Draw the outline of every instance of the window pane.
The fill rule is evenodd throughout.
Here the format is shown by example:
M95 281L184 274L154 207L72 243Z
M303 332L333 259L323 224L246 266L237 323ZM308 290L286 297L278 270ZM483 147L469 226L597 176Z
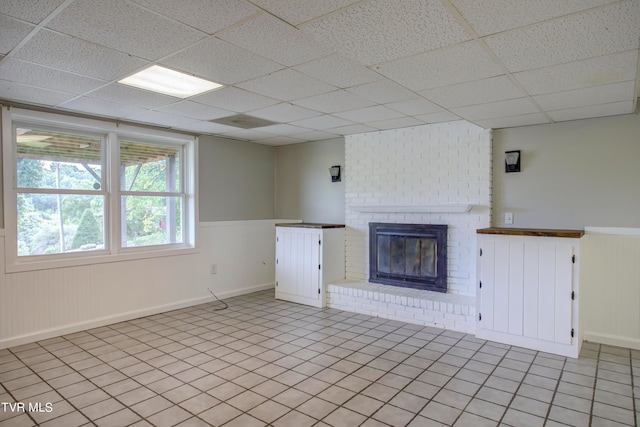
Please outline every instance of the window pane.
M180 148L123 141L120 144L121 190L126 191L165 192L180 192L179 180Z
M123 223L122 228L122 247L131 247L179 243L183 243L182 234L182 197L122 196Z
M16 172L18 188L54 188L78 190L101 190L102 186L101 149L101 138L95 137L25 128L16 128Z
M17 193L18 211L18 256L38 255L104 249L104 196L98 196L28 193Z

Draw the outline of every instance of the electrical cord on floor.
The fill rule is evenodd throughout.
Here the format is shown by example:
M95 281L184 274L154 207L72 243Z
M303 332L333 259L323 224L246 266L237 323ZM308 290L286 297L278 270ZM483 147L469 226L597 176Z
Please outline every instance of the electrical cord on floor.
M224 301L219 299L210 288L207 288L208 290L212 295L215 299L216 301L213 302L219 302L223 304L224 306L220 308L221 307L212 309L215 311L218 311L223 310L228 308L228 305Z

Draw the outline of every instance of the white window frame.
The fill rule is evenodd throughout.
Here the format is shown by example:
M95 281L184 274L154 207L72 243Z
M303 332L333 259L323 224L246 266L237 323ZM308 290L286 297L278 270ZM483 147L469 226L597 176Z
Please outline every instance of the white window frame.
M5 268L8 273L90 264L179 255L197 252L196 227L198 222L197 195L197 160L198 138L190 135L156 129L92 119L14 108L2 107L3 194L5 231ZM32 256L17 256L17 195L20 191L16 187L16 145L14 127L16 123L25 126L43 127L64 132L77 132L103 136L103 164L107 166L103 170L103 190L94 194L105 194L105 249L101 250ZM148 246L122 247L121 234L121 204L119 144L120 139L128 141L181 147L180 178L184 200L182 208L182 242Z
M126 190L122 189L122 184L120 180L120 142L127 142L159 146L178 147L176 143L169 143L157 139L141 138L137 136L127 134L119 133L117 137L117 155L118 162L113 162L116 168L110 172L118 174L117 183L119 187L113 191L118 194L118 208L121 209L121 204L122 196L155 197L181 197L183 201L183 206L187 201L188 195L185 189L185 184L183 175L186 166L184 162L185 153L187 148L184 144L180 144L179 168L180 174L179 189L174 192L148 192L136 190ZM140 246L130 247L124 247L122 242L124 234L120 228L118 245L121 252L135 252L139 250ZM182 213L182 234L181 238L182 242L186 241L184 225L186 220L184 210ZM164 247L171 246L179 246L183 243L170 243L159 245ZM120 211L120 216L119 227L123 225L122 211ZM142 246L149 250L150 246Z

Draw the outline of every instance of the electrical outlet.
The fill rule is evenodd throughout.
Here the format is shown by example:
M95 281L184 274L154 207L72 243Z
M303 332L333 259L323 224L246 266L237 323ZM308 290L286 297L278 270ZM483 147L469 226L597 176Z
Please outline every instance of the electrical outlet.
M210 270L210 274L214 275L217 274L217 264L213 263L215 264L211 264Z
M504 216L504 220L505 224L510 225L514 224L513 223L514 218L513 217L513 213L511 212L506 212Z

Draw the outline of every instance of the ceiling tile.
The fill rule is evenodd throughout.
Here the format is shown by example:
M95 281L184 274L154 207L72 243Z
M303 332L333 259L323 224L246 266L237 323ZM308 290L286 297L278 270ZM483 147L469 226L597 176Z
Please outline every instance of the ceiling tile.
M376 64L469 40L470 36L438 0L405 0L400 2L395 0L374 0L361 3L342 11L314 21L300 27L306 32L337 51L366 65Z
M338 54L335 54L296 66L295 69L310 76L340 88L345 88L381 80L382 76L350 59Z
M490 103L456 108L451 109L451 112L469 121L473 121L491 118L513 116L539 112L539 109L533 104L529 98L514 99Z
M21 19L35 24L39 23L63 3L64 0L4 0L0 2L0 13Z
M380 65L376 69L382 74L412 90L416 91L463 82L477 80L493 76L504 74L503 70L499 64L495 63L478 42L473 41L432 51Z
M117 118L121 118L125 116L144 112L145 110L140 108L112 102L84 97L80 97L67 102L60 105L60 108L100 116Z
M151 109L177 102L179 98L169 96L116 83L112 83L108 85L91 92L85 96L92 98L99 99L124 104L130 105L147 109Z
M394 119L402 116L402 114L383 106L376 106L368 107L360 109L342 112L334 114L335 116L355 122L360 122L364 123L376 121Z
M621 53L538 69L519 72L513 75L527 91L531 95L536 95L568 90L583 88L622 81L632 80L636 78L636 70L638 62L638 51L634 50Z
M354 124L350 125L331 129L331 131L343 135L351 135L365 133L375 131L378 129L362 124Z
M283 68L281 65L240 48L231 45L226 42L212 37L210 37L160 62L164 65L224 84L232 84L247 80L270 73Z
M633 101L634 95L635 81L623 82L568 91L536 96L533 99L545 110L557 110L589 106L605 103L609 103L623 101Z
M173 126L177 129L182 129L187 130L191 132L199 132L205 134L222 134L229 131L236 129L234 127L211 122L207 121L199 121L197 122L193 122L188 124L188 126L183 126L179 125Z
M240 47L288 66L293 66L333 53L329 49L319 44L298 29L268 14L263 14L219 34L218 37Z
M413 117L400 117L398 118L380 121L368 122L366 124L381 130L397 129L420 125L424 124L424 122Z
M442 108L435 104L423 98L414 98L414 99L386 104L386 106L401 113L413 116L423 114L438 112L442 112Z
M279 104L250 112L250 115L268 120L284 123L289 123L297 120L301 120L320 115L321 113L314 111L285 102Z
M17 100L21 102L49 106L54 106L70 99L76 95L73 94L40 88L4 80L0 80L0 98L10 100Z
M462 120L459 116L447 111L432 113L418 115L415 117L426 123L438 123L455 121Z
M283 20L293 25L297 25L316 18L358 2L359 0L324 0L320 1L316 0L253 0L254 3L264 9Z
M308 108L326 113L333 113L356 109L374 105L374 103L358 96L342 90L339 90L330 92L297 100L294 103Z
M244 129L231 127L230 129L224 132L224 136L231 137L248 141L258 139L272 138L274 135L266 133L259 129Z
M613 4L608 6L587 11L487 37L483 39L502 61L511 72L515 72L575 61L638 48L638 40L640 36L640 2L634 1Z
M260 94L285 101L290 101L323 93L332 91L334 88L328 84L320 82L292 69L286 69L253 80L238 84L237 86Z
M188 46L207 35L190 27L157 15L123 0L83 0L74 2L48 24L47 27L94 43L138 56L150 60L156 60L176 50Z
M175 0L131 0L134 2L156 12L164 15L193 27L208 34L212 34L251 16L259 11L259 9L245 0L236 0L232 1L224 0L181 0L177 8Z
M524 97L526 94L514 84L509 77L503 75L485 79L425 90L420 92L421 95L446 109L451 108L479 104Z
M316 130L326 130L339 127L351 125L354 123L328 114L324 115L310 118L302 120L298 120L290 123L293 125L311 129Z
M6 16L0 15L0 54L6 54L10 52L19 44L21 40L29 34L35 27L34 25L28 24Z
M121 120L125 117L165 127L208 133L278 144L322 138L335 133L350 134L425 123L461 120L461 116L483 126L520 126L553 121L546 111L557 121L630 112L637 94L640 27L640 0L485 0L230 0L0 0L0 97L12 102L45 106ZM154 62L224 84L223 88L183 100L121 86L114 82ZM252 134L206 121L244 113L283 123Z
M286 135L291 136L289 135L297 134L309 131L309 129L303 128L289 124L278 124L270 126L266 126L260 129L262 131L266 133L280 135Z
M185 126L196 121L192 118L181 116L159 111L150 111L146 111L126 116L125 119L130 121L146 123L157 125L163 127Z
M45 67L40 65L11 58L8 58L6 61L0 64L0 78L11 81L28 85L41 87L45 89L55 90L75 94L81 94L96 88L107 83L106 81L83 76L55 69Z
M551 121L544 113L532 113L523 115L507 117L488 119L474 121L475 124L487 129L492 128L496 129L500 128L504 128L550 123Z
M300 139L303 141L319 141L333 139L340 137L340 135L333 133L329 132L315 131L306 132L292 135L292 137Z
M183 100L161 107L157 108L157 110L172 114L188 117L198 120L210 120L229 116L235 114L231 111L206 105L188 100Z
M533 1L493 0L449 0L480 36L496 33L573 13L612 2L617 0L564 0L560 1L552 0Z
M631 101L626 101L622 102L619 102L569 109L553 111L548 112L548 115L555 121L564 121L598 117L602 117L633 113L634 107L634 103Z
M387 80L384 80L362 85L347 89L348 91L356 94L362 97L381 104L393 102L410 100L415 98L416 94L410 91L398 84Z
M276 104L280 101L233 87L227 87L190 98L191 100L199 103L225 109L236 112L245 112L262 108Z
M147 64L147 62L129 55L109 49L71 37L45 30L41 30L23 47L14 53L15 58L82 75L110 81L128 74Z

